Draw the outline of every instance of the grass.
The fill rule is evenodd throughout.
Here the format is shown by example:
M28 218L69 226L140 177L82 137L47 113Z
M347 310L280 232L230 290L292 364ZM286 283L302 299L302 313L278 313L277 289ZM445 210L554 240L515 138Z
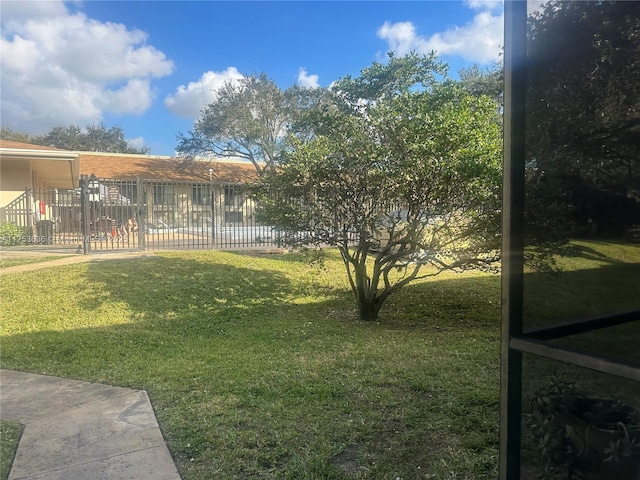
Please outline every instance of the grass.
M43 256L29 257L25 256L13 257L0 257L0 268L7 268L27 264L43 262L58 259L63 257L59 255L54 256Z
M20 424L4 420L0 420L0 480L7 480L13 460L16 452L23 428Z
M378 323L359 323L338 254L329 251L324 269L310 267L304 254L258 255L204 251L200 252L164 252L152 259L78 264L5 276L0 289L3 300L2 361L4 367L148 390L162 430L184 480L248 478L291 479L495 479L497 475L499 384L500 278L486 274L444 275L416 282L389 299Z

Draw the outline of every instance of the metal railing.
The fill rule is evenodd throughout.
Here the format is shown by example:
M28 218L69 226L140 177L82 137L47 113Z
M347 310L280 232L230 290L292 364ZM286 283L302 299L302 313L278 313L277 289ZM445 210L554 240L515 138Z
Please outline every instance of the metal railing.
M166 181L105 179L82 175L78 189L29 189L3 209L3 221L9 221L23 228L26 234L20 243L53 245L75 245L85 253L108 250L222 249L246 249L278 246L277 233L272 227L260 224L255 220L256 206L240 184L221 184Z

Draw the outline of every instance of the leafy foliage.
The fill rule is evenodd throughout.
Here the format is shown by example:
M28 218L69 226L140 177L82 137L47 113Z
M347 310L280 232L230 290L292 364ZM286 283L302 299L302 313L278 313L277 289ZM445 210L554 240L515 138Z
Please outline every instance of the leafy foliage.
M542 11L530 20L528 51L529 56L527 103L528 233L533 242L543 238L565 238L569 235L622 235L631 226L640 222L640 19L635 2L549 2Z
M89 125L85 128L76 125L60 126L55 126L47 133L43 135L33 135L21 132L16 132L8 128L2 127L2 139L77 151L87 151L113 153L149 154L149 147L135 148L130 146L126 140L123 128L119 126L108 128L102 123Z
M27 229L10 222L3 222L0 226L0 246L22 245L26 243Z
M251 161L259 174L272 167L281 155L285 147L284 136L293 117L299 94L301 97L304 90L294 87L283 92L275 83L264 74L256 76L249 76L237 82L227 82L217 93L216 99L202 110L201 116L194 125L194 129L186 135L179 133L178 138L179 142L177 149L180 156L188 163L198 156L235 156Z
M588 397L578 392L574 383L565 380L562 374L555 373L546 385L530 397L531 416L528 423L531 430L534 444L546 463L543 475L544 480L589 478L589 473L600 471L604 467L623 475L617 478L627 478L622 472L636 464L636 474L640 453L640 413L630 406L618 401Z
M474 65L470 67L464 68L459 71L460 81L461 85L470 93L474 95L486 95L493 99L502 107L503 103L503 92L504 70L502 64L496 64L489 68L482 68L478 65Z
M387 65L376 64L364 70L361 77L340 79L307 113L304 119L312 135L293 138L291 150L275 170L267 173L256 188L263 220L281 229L283 242L291 246L334 245L340 250L362 320L374 320L388 296L418 277L422 266L429 264L435 266L437 272L486 266L495 260L499 225L501 144L499 125L495 122L496 104L487 96L472 96L456 83L438 79L445 69L432 57L412 54L402 58L392 57Z
M42 136L35 135L24 132L16 131L3 125L0 129L0 138L4 140L33 144L40 144L42 141Z

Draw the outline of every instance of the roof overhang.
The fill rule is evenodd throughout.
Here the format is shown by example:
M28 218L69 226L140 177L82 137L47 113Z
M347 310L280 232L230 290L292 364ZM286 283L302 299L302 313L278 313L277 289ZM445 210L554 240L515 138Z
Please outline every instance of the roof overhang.
M37 171L39 177L45 180L50 187L61 188L77 188L79 176L79 154L67 151L8 148L0 147L0 159L5 160L30 161L31 169Z

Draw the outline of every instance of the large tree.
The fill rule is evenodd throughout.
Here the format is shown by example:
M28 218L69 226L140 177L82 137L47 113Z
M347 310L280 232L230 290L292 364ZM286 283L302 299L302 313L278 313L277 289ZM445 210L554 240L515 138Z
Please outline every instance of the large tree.
M215 100L203 108L200 117L195 123L192 131L187 134L179 133L177 151L180 157L187 163L198 157L239 157L251 162L259 175L273 167L286 147L285 137L299 104L300 99L305 97L303 90L296 87L283 91L270 79L264 74L245 77L241 81L227 82L217 93Z
M471 95L458 84L444 79L445 70L434 57L412 54L404 57L391 57L387 64L375 63L356 78L347 77L335 83L308 112L302 123L304 133L292 141L292 147L277 168L266 173L256 188L262 219L279 228L284 243L291 246L314 245L333 245L340 250L361 320L376 320L385 299L414 279L448 270L458 271L486 266L497 259L501 178L501 129L494 119L497 111L495 102L488 97Z

